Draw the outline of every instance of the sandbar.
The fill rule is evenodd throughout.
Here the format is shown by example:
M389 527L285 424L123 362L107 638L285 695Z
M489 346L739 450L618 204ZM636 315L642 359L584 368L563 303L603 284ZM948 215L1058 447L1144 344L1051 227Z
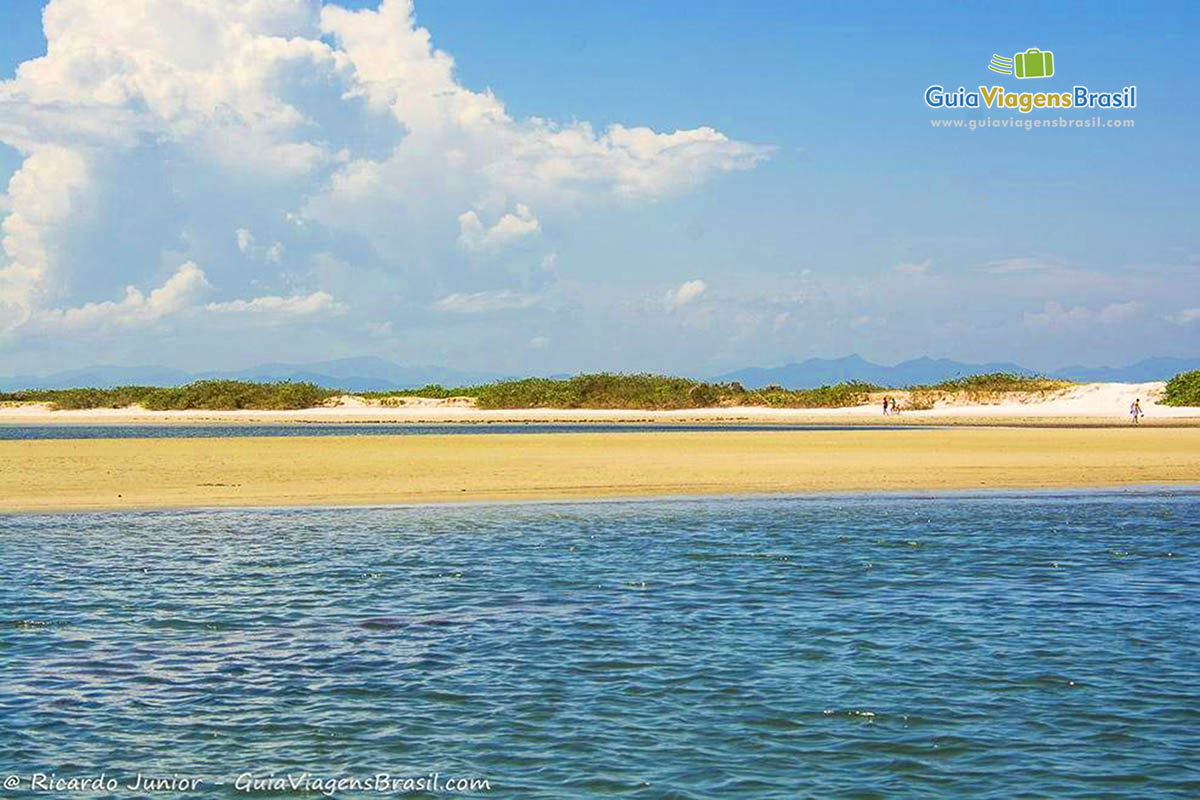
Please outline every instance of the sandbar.
M816 431L709 431L201 438L0 440L0 509L9 512L237 506L322 506L669 496L878 491L1080 488L1158 485L1200 485L1200 429L1196 428L994 428Z

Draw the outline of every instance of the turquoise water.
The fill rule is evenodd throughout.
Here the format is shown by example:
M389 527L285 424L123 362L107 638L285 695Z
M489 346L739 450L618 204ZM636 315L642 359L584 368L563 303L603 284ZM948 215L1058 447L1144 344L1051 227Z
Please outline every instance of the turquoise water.
M132 781L137 773L198 777L196 792L159 791L151 797L321 796L238 790L245 775L326 778L374 775L487 779L492 790L468 796L555 798L1200 797L1200 495L1183 493L810 498L324 510L207 511L0 517L0 773L25 780L34 772ZM446 793L389 794L349 788L335 797L446 797ZM145 796L117 788L89 796Z

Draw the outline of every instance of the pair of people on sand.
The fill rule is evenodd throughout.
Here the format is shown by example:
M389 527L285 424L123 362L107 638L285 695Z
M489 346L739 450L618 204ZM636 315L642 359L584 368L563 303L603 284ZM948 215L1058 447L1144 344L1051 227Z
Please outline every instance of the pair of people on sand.
M892 414L897 415L901 412L895 398L886 395L883 399L883 414L885 415Z

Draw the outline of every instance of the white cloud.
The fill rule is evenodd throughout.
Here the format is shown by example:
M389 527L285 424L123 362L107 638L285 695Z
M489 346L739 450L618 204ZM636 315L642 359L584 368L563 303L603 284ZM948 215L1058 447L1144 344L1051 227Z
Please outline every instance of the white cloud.
M247 228L238 228L235 232L238 248L243 254L249 254L254 245L255 240L253 235Z
M1164 315L1164 319L1176 325L1184 326L1192 324L1200 321L1200 308L1181 309L1180 311Z
M9 213L0 225L1 242L9 263L0 270L0 331L13 328L25 322L55 294L54 284L63 280L61 273L66 265L56 263L56 246L64 228L78 212L78 198L90 180L90 163L82 153L61 146L45 146L30 154L10 180L8 188Z
M232 229L240 253L279 264L287 257L291 274L303 275L323 253L357 267L359 279L337 286L314 282L317 288L371 315L415 274L424 286L468 287L473 277L460 252L491 254L535 235L543 227L530 208L553 220L580 204L651 200L689 190L713 175L752 168L770 156L773 148L737 141L710 127L660 132L617 124L600 131L585 122L558 123L535 117L515 119L491 91L473 91L457 81L451 56L432 47L430 33L416 25L410 0L383 0L377 9L351 11L315 0L50 0L43 13L48 54L22 63L12 81L0 82L0 141L15 147L25 159L8 186L0 255L0 333L16 331L43 310L65 307L83 308L129 284L145 285L167 264L190 259L205 264L206 280L228 297L257 292L252 281L278 280L266 289L287 309L296 303L283 276L268 278L212 254L227 250ZM424 280L430 264L438 264L438 281Z
M338 312L345 310L327 291L318 291L305 295L275 296L262 296L247 300L239 299L231 301L206 304L206 311L223 314L258 314L276 317L307 316L323 313Z
M37 319L41 327L50 330L74 331L112 327L141 327L187 310L210 288L203 271L193 263L187 262L160 287L146 295L134 286L127 286L123 300L90 303L77 307L40 312Z
M490 228L485 229L475 211L467 211L459 216L460 234L458 238L458 245L469 252L496 252L527 236L537 233L540 229L540 223L525 204L517 204L515 213L506 213Z
M499 290L470 293L455 293L442 298L433 305L434 309L441 311L469 314L528 308L540 302L541 296L508 290Z
M248 228L237 228L235 234L238 248L241 253L253 259L264 259L278 265L282 263L285 251L285 247L282 242L277 241L266 247L258 247L256 238Z
M538 350L545 349L550 345L550 340L548 337L539 335L530 339L528 348Z
M676 289L668 291L664 298L664 305L669 312L693 302L707 291L707 285L704 280L696 279L684 283Z
M1136 302L1115 303L1096 309L1079 306L1069 309L1054 301L1048 301L1041 312L1026 312L1021 316L1025 325L1033 327L1083 327L1095 325L1112 325L1130 320L1140 312L1142 306Z

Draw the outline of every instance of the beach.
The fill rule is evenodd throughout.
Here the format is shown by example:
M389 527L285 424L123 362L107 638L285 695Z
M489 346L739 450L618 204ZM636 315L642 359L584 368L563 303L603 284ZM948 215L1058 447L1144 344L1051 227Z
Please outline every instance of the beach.
M235 506L319 506L828 492L1076 488L1200 484L1200 428L1125 428L1105 429L1067 428L975 428L894 430L547 433L368 436L108 439L0 441L0 507L9 512Z
M613 409L480 409L468 399L393 398L385 403L345 395L323 407L294 410L233 410L151 411L139 408L54 410L44 405L16 404L0 408L0 426L46 426L54 438L0 440L0 504L7 512L224 506L321 506L827 492L1080 488L1200 483L1200 409L1160 406L1162 384L1080 384L1058 391L979 401L964 397L942 398L931 408L884 415L875 403L848 408L793 409L744 406L669 410ZM1137 397L1147 413L1138 426L1130 425L1127 406ZM130 440L117 428L157 427ZM192 436L184 427L226 426Z
M905 406L909 393L897 390L884 393L900 397L902 413L883 416L878 398L859 406L840 408L788 408L753 406L672 409L554 408L489 409L476 407L470 398L433 399L417 397L390 398L387 402L345 394L320 407L283 410L147 410L139 407L57 410L40 403L0 403L0 425L20 425L337 424L489 425L502 424L721 424L945 426L1128 427L1130 404L1137 398L1145 413L1142 426L1200 426L1200 408L1161 405L1163 382L1081 384L1053 392L1016 394L982 400L968 396L939 398L932 408L916 410Z

